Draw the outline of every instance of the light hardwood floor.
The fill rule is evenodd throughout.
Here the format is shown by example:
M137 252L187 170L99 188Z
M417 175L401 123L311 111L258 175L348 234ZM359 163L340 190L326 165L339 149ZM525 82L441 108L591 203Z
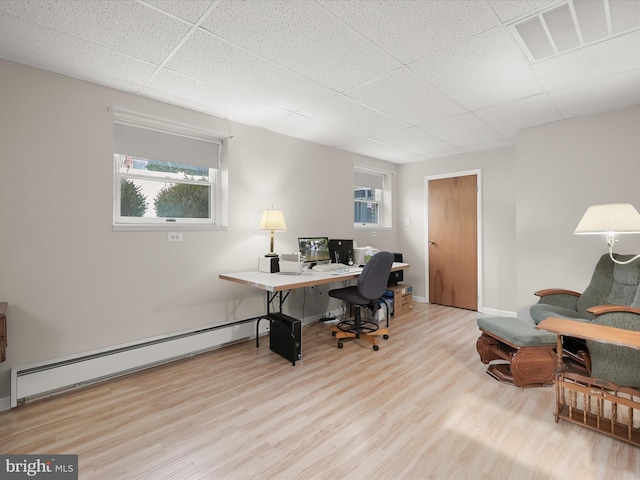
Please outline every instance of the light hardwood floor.
M477 313L434 305L416 304L413 313L392 320L390 337L376 353L365 341L347 341L341 351L323 323L303 328L303 360L294 366L269 350L266 337L257 350L254 342L245 342L0 413L0 453L79 454L80 479L172 479L555 479L636 479L640 474L640 449L566 422L553 423L553 388L522 389L498 383L487 375L475 349Z

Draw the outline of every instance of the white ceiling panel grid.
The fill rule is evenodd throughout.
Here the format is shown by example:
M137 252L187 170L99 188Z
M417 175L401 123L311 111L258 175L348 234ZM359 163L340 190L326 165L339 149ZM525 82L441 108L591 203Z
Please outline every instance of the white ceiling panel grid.
M487 2L475 0L460 1L442 0L418 1L375 1L364 4L362 0L327 0L319 2L339 18L403 63L407 64L446 48L498 25L496 18Z
M340 149L398 163L410 162L513 144L518 129L640 104L640 30L633 30L640 20L640 0L144 0L0 0L0 58L7 59ZM611 34L621 34L544 59L531 60L525 44L517 36L515 26L542 16L551 19L572 10L585 27L586 41L604 35L601 12L610 12ZM555 39L570 38L575 32L557 30L558 25L572 23L567 17L553 27Z
M402 68L346 92L346 95L364 104L372 107L382 112L412 125L417 125L442 118L458 115L467 111L464 107L445 95L422 78L410 70ZM389 92L394 92L392 96Z
M256 55L202 31L193 34L167 63L165 67L186 76L230 90L292 111L296 111L310 104L319 102L336 94L336 92L312 80L277 65Z
M178 43L189 31L189 25L173 20L159 12L132 1L77 0L77 1L9 1L0 3L0 10L13 16L94 44L143 60L159 65L171 52ZM57 45L50 45L53 50Z
M398 68L400 63L385 53L314 1L267 0L263 1L223 0L213 15L203 22L202 26L209 31L290 69L317 81L338 91L342 91Z
M429 56L412 64L410 68L455 100L472 110L486 107L541 93L541 87L522 54L504 29L494 28L462 42L447 50Z

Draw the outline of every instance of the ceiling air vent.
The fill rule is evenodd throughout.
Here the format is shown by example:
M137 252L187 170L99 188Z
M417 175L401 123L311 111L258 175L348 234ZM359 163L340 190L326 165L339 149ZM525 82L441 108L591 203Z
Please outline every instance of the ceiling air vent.
M545 59L598 42L640 29L640 0L570 0L508 25L509 30L532 63Z

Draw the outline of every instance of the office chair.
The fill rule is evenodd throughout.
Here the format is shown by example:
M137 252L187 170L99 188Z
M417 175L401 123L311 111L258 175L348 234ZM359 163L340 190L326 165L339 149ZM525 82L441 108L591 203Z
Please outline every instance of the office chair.
M380 307L380 301L384 301L382 297L386 289L394 257L393 253L387 252L379 252L368 261L359 276L357 285L332 290L328 291L329 296L345 301L355 306L355 319L342 321L331 327L332 335L338 339L338 349L343 347L342 338L361 338L371 343L375 352L379 349L376 337L382 335L384 339L389 339L388 328L380 328L377 322L362 319L361 308L368 308L373 315ZM388 321L389 309L387 304L387 327Z

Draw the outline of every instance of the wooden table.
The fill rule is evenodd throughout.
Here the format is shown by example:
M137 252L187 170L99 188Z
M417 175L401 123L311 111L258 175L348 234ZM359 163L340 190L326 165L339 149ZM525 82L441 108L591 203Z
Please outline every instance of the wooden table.
M558 334L557 352L558 364L555 386L556 392L556 404L555 419L556 423L561 419L574 423L640 447L640 431L633 427L634 411L636 418L640 410L640 404L637 399L640 395L640 391L634 388L616 386L604 380L590 377L583 374L565 371L563 364L563 350L562 337L566 336L604 343L640 350L640 332L558 318L548 318L539 323L536 328ZM568 401L564 396L567 391Z

